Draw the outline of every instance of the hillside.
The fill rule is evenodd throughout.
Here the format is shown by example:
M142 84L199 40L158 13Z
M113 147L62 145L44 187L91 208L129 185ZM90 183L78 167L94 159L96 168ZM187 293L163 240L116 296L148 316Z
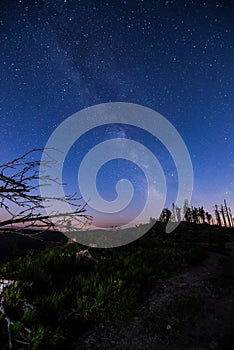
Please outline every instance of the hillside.
M26 229L22 230L16 229L0 229L0 262L2 262L8 258L15 258L20 256L25 255L30 252L36 251L46 247L50 243L54 243L61 244L66 243L67 239L62 233L54 231L44 231L44 232L33 230Z
M127 321L114 321L100 324L84 334L78 341L73 343L72 349L81 350L101 349L106 350L144 350L232 350L234 341L234 236L229 235L224 249L217 252L210 252L205 260L193 267L188 268L185 272L169 278L159 279L154 285L148 296L144 301L138 311Z
M79 243L47 247L10 261L1 265L0 272L2 278L7 276L11 283L2 293L2 306L12 322L11 329L14 349L22 349L22 341L25 349L136 349L200 349L223 349L217 346L229 340L232 314L230 306L233 302L233 276L231 267L233 263L233 229L219 228L215 226L190 224L182 223L173 234L164 234L165 226L161 224L155 225L147 234L131 244L117 248L105 249L90 248L88 253ZM2 314L0 341L8 349L9 337L4 316ZM15 240L15 232L4 232L8 239Z

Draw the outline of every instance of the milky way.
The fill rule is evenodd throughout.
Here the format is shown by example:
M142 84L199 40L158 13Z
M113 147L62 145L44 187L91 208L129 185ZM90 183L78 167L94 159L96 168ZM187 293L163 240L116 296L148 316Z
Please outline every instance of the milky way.
M0 116L1 120L0 157L1 162L8 160L34 147L43 147L52 132L65 118L82 109L99 103L120 101L137 103L154 109L167 118L177 129L183 138L189 150L193 163L195 179L193 205L203 204L212 211L212 205L221 202L225 197L234 211L234 168L233 151L234 147L233 88L233 27L232 20L234 12L232 1L103 1L25 1L18 1L2 2L0 17L1 42L0 63L1 91ZM101 140L116 137L124 137L136 138L152 147L147 135L130 128L125 128L117 125L90 134L73 152L83 154L93 145ZM170 183L173 198L176 179L176 173L168 156L161 149L158 155ZM107 177L113 179L115 164L109 170L112 175L106 176L109 165L101 172L106 183ZM75 184L76 178L71 181L71 175L67 169L67 182ZM119 161L119 175L126 166ZM129 177L134 171L134 165L129 165ZM105 187L100 179L100 189L105 195ZM67 168L74 158L69 155ZM140 171L135 169L137 178L141 177Z

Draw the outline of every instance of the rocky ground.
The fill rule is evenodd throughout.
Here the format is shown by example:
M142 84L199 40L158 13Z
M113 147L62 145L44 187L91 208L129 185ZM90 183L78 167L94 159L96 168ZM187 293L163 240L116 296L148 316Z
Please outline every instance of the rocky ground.
M206 260L181 274L168 279L158 281L142 306L131 319L125 322L121 321L116 321L100 324L85 334L77 341L72 344L72 349L86 350L90 349L95 350L132 350L167 350L230 350L234 348L234 241L234 237L230 235L223 251L210 253Z

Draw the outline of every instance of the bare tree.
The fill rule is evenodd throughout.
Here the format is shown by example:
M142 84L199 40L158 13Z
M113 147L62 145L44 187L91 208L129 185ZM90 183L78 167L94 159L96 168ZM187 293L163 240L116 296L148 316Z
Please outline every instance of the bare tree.
M229 210L227 206L226 200L224 198L224 204L225 212L228 222L230 228L232 225L231 221L230 214Z
M0 165L0 214L5 219L0 220L0 227L10 226L21 226L31 228L33 227L47 229L53 228L66 229L69 220L73 223L73 228L79 228L91 221L92 217L86 214L86 204L80 205L81 198L76 198L76 194L66 196L63 198L50 197L44 198L40 195L40 189L39 180L39 167L41 167L44 171L40 177L40 181L45 182L45 186L49 185L53 182L57 182L57 179L49 179L46 173L46 168L52 166L56 162L51 158L45 162L33 158L44 150L40 149L34 149L7 163ZM51 212L49 216L45 211L44 201L50 206L50 201L66 201L71 207L71 212ZM49 149L47 153L49 156ZM58 184L62 186L63 184Z
M181 214L181 208L180 208L176 206L176 214L177 220L179 223L182 219Z
M225 227L227 227L226 217L225 216L225 211L223 205L221 205L221 209L220 212L222 215L223 222Z
M219 212L218 205L215 205L215 215L218 226L222 227L220 226L222 226L220 215Z
M234 224L234 220L232 216L231 208L229 206L228 211L229 211L229 215L231 222L231 226L232 228Z
M183 210L184 220L187 222L192 222L192 211L190 207L189 208L189 203L187 199L184 202Z

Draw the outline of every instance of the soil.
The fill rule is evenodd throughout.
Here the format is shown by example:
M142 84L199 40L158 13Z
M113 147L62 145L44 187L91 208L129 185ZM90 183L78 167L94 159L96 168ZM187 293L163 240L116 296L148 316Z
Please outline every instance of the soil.
M207 258L198 265L176 276L166 279L162 279L157 282L141 307L129 321L115 321L99 324L84 334L75 342L71 345L72 349L86 350L90 349L95 350L141 350L230 350L234 348L234 236L228 235L228 239L224 249L219 252L210 252Z

